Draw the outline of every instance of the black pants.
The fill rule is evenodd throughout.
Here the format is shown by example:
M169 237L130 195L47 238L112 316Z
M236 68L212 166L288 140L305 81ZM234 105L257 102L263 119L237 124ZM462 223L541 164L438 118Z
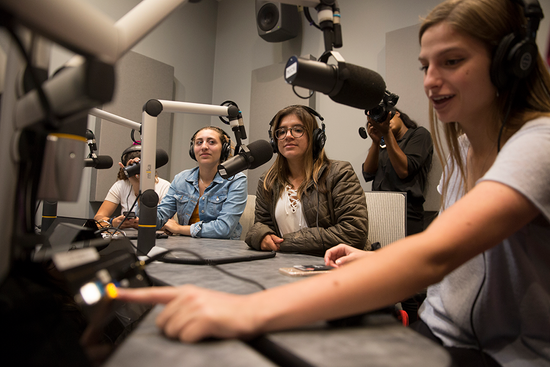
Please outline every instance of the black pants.
M477 349L450 347L443 346L441 340L434 335L429 328L421 319L410 325L411 329L415 330L415 331L444 347L450 355L452 360L452 367L502 367L494 359L487 354Z

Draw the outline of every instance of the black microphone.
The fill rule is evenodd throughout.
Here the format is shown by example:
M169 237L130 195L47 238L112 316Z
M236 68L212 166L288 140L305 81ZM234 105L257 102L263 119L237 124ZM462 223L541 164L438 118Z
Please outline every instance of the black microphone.
M225 179L234 176L234 175L247 169L254 169L268 162L273 155L273 149L270 143L265 140L260 140L250 143L248 146L242 145L242 151L235 156L222 163L217 167L221 177Z
M162 149L157 149L156 151L156 155L155 164L156 168L160 168L168 163L169 159L167 152ZM123 169L125 174L128 178L136 175L140 173L140 163L138 162L126 167Z
M335 56L338 61L338 66L328 64L324 62L311 60L294 56L290 57L285 68L285 79L287 83L297 86L324 93L330 97L333 101L349 106L365 110L369 110L379 105L385 93L386 87L384 80L379 74L371 70L355 65L347 63L335 52L331 52L330 55Z
M106 169L111 168L113 164L113 160L112 157L105 155L100 155L93 158L86 158L84 159L85 167L91 167L97 169Z

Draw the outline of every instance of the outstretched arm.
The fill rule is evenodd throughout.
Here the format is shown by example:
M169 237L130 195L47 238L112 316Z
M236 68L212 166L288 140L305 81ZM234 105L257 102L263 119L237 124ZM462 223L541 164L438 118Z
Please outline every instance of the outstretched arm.
M437 282L453 270L478 254L491 248L530 222L539 214L539 210L524 196L510 187L491 181L483 181L463 198L444 212L422 233L407 237L378 251L373 256L365 256L331 273L245 296L232 295L186 286L180 288L120 290L119 299L126 301L168 304L156 321L169 337L176 337L183 341L192 342L208 337L240 337L299 326L316 321L342 317L380 308L398 301L429 285Z

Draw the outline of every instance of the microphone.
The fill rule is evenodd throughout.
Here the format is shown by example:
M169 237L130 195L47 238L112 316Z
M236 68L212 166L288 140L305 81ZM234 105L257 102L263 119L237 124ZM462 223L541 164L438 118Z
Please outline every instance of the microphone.
M217 167L221 177L225 179L234 176L234 175L247 169L254 169L268 162L273 155L273 149L270 143L265 140L258 140L249 144L248 146L242 145L242 151L235 156L222 163Z
M85 167L91 167L97 169L106 169L111 168L113 164L113 160L112 157L105 155L100 155L93 158L85 158L84 161Z
M156 168L160 168L168 163L169 159L167 152L162 149L157 149L156 151L156 155L155 164ZM127 178L134 176L140 172L140 162L133 164L124 168L123 170Z
M293 56L288 60L285 69L285 79L287 83L297 86L324 93L330 97L335 102L349 106L365 110L369 110L379 105L385 93L386 87L384 80L379 74L371 70L352 64L346 63L340 55L336 52L329 52L320 57L321 62ZM325 62L324 58L328 58L328 56L334 56L339 65L330 65Z

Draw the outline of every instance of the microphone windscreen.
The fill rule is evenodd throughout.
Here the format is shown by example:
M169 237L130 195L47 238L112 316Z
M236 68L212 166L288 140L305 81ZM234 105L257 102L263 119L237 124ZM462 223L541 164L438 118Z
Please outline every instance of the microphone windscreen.
M265 140L257 140L247 145L251 155L254 159L249 168L250 169L254 169L268 162L272 158L273 154L273 149L270 143Z
M169 158L167 152L164 150L159 148L159 149L156 150L156 158L155 160L156 168L159 168L167 164L169 160Z
M111 156L103 155L99 155L101 156L97 156L95 168L98 169L107 169L112 167L113 165L113 160Z
M100 155L93 159L91 158L85 158L84 161L84 166L86 167L90 167L98 169L107 169L112 167L113 163L112 157L104 155Z
M155 163L156 168L160 168L168 163L169 159L167 152L163 149L157 148L156 152ZM140 173L140 162L133 164L124 168L124 173L125 173L127 177L131 177Z
M382 77L377 73L371 70L352 64L346 64L347 72L346 78L340 90L335 95L329 96L335 102L364 110L369 110L379 105L385 94L386 86Z

